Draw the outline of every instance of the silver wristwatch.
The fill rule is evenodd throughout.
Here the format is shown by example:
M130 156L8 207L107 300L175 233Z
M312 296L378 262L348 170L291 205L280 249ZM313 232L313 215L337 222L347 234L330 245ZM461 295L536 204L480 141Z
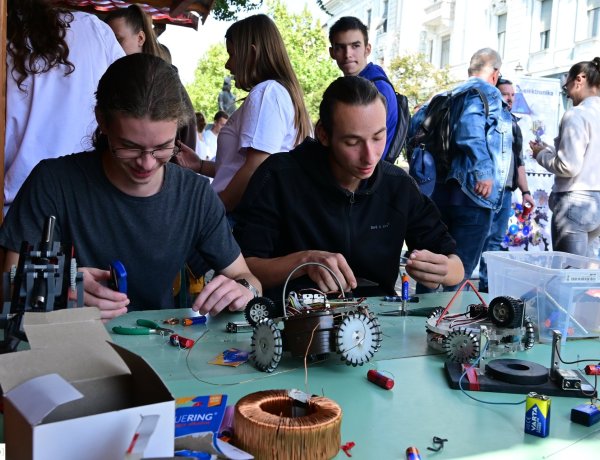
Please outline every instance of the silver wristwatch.
M235 281L249 290L250 290L255 298L260 296L260 294L257 288L251 284L245 279L243 278L239 278L241 279L236 279Z

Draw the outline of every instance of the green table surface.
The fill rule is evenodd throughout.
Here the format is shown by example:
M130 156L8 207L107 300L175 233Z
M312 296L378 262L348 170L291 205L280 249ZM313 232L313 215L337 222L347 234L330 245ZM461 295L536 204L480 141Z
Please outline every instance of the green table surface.
M144 357L159 374L175 397L215 394L228 394L228 404L233 404L247 394L263 390L296 388L309 393L323 395L337 402L343 410L342 443L353 441L352 459L404 459L407 446L417 446L423 458L447 459L455 458L500 459L600 459L600 424L588 427L572 423L570 419L571 408L590 401L583 398L552 397L550 437L540 438L523 433L525 405L491 405L471 400L460 391L449 388L443 371L444 356L428 348L426 343L425 318L417 316L396 317L380 316L383 335L382 349L375 355L375 360L360 367L345 366L333 352L329 360L309 365L306 374L303 361L285 353L277 369L271 374L258 371L248 362L236 368L208 364L217 354L229 348L250 349L251 333L225 333L225 323L244 319L242 313L224 313L207 321L206 325L172 326L176 333L198 341L190 351L171 346L165 336L126 336L113 334L111 330L114 325L134 325L138 317L160 321L170 317L182 318L192 314L191 310L170 310L133 312L111 321L107 326L115 342L132 350ZM562 357L568 361L586 358L600 359L600 341L595 339L568 342L562 346ZM537 343L531 350L505 356L533 361L549 367L551 359L551 345ZM391 374L396 382L392 391L383 390L366 379L367 371L372 368ZM409 309L446 305L450 294L432 294L421 297L421 302L407 305ZM469 393L476 397L493 402L516 402L524 399L524 395L481 392ZM380 298L369 298L368 303L375 313L397 309L399 304L383 303ZM449 439L442 451L436 452L427 451L435 436ZM474 293L463 293L459 303L465 305L476 302ZM341 450L336 459L348 458ZM574 368L573 364L561 366L565 368Z

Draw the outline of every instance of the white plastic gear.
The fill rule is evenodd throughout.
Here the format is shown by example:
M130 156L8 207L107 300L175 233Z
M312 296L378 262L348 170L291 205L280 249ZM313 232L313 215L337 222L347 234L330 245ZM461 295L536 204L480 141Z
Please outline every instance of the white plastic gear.
M11 265L10 271L9 274L10 284L13 285L16 277L17 269L16 265Z
M70 289L75 292L76 288L77 266L77 263L75 258L71 258L70 267Z
M251 352L250 356L256 368L265 372L272 372L278 365L282 355L282 342L281 331L278 329L273 320L267 318L259 321L254 328L252 337Z
M525 333L522 338L522 343L525 350L531 349L535 343L535 330L534 325L530 317L526 316L524 321L524 325Z
M375 340L375 351L379 350L381 346L382 337L382 333L380 323L377 316L372 312L370 312L369 317L373 324Z
M459 328L461 329L451 331L443 341L443 347L451 361L462 363L467 363L479 356L479 339L471 332L464 328Z
M341 359L349 365L355 366L362 365L373 357L378 348L380 340L380 332L377 326L369 317L362 313L350 312L342 321L336 333L336 340L337 352L341 354Z

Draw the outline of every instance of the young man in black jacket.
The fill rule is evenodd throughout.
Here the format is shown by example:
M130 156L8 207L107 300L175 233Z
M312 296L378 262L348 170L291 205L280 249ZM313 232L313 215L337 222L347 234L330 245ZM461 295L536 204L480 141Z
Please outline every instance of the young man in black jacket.
M355 295L372 295L393 294L404 240L411 251L405 270L416 280L430 287L456 284L462 280L464 267L455 253L455 243L442 222L436 206L420 192L415 182L401 169L380 160L386 143L386 105L384 99L371 82L359 76L338 77L326 90L320 106L320 120L316 128L317 140L308 139L291 152L273 155L260 166L253 176L242 201L236 211L234 233L250 268L266 289L280 287L293 269L305 262L318 262L330 268L346 290L354 290ZM295 289L312 286L325 291L338 291L337 284L328 271L318 266L307 266L295 272ZM378 285L359 294L361 279L373 281Z

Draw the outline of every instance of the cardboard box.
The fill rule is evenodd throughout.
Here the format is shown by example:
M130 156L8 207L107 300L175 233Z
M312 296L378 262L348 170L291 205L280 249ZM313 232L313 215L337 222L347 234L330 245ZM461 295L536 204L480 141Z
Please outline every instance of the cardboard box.
M12 460L29 459L39 460L74 459L98 460L123 459L143 416L158 415L158 422L144 453L146 457L165 457L174 455L174 399L160 378L140 356L109 342L110 337L96 308L76 308L43 313L26 313L24 325L31 349L0 356L0 382L4 395L4 436L8 457Z

